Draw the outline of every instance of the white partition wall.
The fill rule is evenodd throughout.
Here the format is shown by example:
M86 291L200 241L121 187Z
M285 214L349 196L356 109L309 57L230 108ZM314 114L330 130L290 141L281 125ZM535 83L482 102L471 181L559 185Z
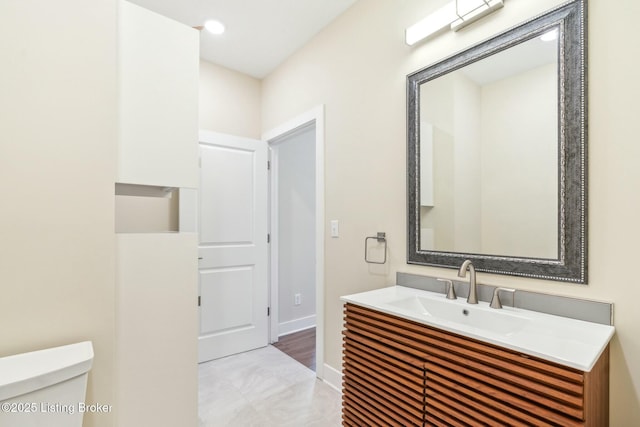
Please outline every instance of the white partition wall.
M197 286L197 235L193 233L122 233L117 235L116 243L117 255L116 281L117 379L118 387L116 405L118 427L197 425Z
M197 425L198 254L195 220L196 211L194 195L198 186L198 95L199 39L197 30L121 0L119 17L118 58L119 91L117 172L116 177L116 374L117 390L115 398L116 423L119 427Z
M199 57L199 35L198 31L133 4L123 1L120 8L119 25L119 132L117 181L123 183L197 188L198 91Z

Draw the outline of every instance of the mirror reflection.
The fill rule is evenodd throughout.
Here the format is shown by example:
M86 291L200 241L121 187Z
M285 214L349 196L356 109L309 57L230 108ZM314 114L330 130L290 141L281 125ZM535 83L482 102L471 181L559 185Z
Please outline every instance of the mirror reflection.
M587 150L585 0L573 0L417 71L407 75L407 263L458 269L465 259L472 260L477 271L580 283L587 283Z
M543 34L473 63L423 83L419 86L420 154L420 183L419 242L421 250L490 254L504 256L558 259L558 172L559 168L558 103L558 28L553 28Z

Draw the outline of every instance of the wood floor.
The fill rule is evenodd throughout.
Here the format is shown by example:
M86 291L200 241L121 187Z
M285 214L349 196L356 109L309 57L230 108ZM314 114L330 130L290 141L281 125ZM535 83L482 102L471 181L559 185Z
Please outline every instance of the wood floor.
M316 368L316 353L315 349L316 331L315 327L280 337L278 342L272 345L315 372Z

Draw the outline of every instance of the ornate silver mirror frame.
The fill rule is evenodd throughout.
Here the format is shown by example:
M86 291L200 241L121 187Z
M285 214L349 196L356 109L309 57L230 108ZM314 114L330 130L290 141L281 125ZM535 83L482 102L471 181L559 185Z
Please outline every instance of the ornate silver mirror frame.
M535 278L581 283L587 283L587 120L586 71L586 0L574 0L433 65L410 74L407 78L408 173L408 240L407 263L412 264L458 268L465 259L470 259L478 271ZM449 252L421 249L420 236L420 85L523 42L539 36L554 28L559 30L558 59L558 170L557 257L552 259L506 256L494 254Z

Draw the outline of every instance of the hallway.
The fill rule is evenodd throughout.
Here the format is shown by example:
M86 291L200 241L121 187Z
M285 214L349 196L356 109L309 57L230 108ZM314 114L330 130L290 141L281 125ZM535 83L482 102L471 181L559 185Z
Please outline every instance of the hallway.
M314 327L287 335L280 337L278 342L273 344L274 347L285 353L311 370L316 371L316 350L315 346L316 342L316 328Z

